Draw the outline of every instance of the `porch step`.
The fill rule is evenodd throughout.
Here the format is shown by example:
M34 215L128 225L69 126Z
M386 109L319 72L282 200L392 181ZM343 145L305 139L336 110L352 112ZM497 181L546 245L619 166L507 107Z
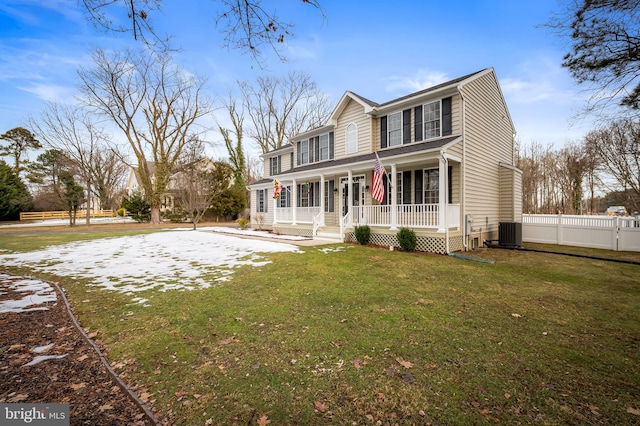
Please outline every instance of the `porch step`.
M342 242L342 238L340 234L340 227L329 227L325 226L318 229L314 238L315 239L331 240L338 242Z

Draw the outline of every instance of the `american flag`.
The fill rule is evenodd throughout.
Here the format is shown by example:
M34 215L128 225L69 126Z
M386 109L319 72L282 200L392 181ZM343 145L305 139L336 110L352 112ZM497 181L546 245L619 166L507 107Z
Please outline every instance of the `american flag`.
M382 203L384 199L385 191L383 181L383 177L385 170L382 165L376 153L376 159L373 173L372 182L372 191L371 189L372 198L376 200L380 203Z

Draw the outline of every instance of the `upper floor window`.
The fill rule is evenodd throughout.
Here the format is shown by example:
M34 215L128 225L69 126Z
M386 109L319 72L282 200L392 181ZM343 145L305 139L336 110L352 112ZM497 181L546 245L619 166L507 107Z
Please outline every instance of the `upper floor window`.
M402 114L403 113L399 112L394 114L390 114L388 117L388 125L387 129L388 135L388 146L394 146L402 144Z
M319 161L330 159L329 158L329 134L322 134L324 135L320 135L319 140L319 153L318 151Z
M300 146L300 164L305 164L310 162L310 156L309 139L301 141Z
M437 101L424 105L423 109L424 113L424 139L429 139L439 137L441 136L441 114L440 101Z
M347 126L346 131L346 154L357 153L357 128L356 124L352 123Z
M270 172L271 176L279 174L281 171L281 156L278 156L270 158Z

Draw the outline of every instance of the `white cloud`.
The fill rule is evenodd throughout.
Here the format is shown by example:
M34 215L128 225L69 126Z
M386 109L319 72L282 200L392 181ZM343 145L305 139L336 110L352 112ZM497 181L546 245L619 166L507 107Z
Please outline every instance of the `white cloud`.
M387 92L395 93L399 92L408 93L414 92L425 89L450 80L450 77L444 72L421 69L412 75L408 76L395 76L390 78L390 83L387 84L385 88Z
M35 95L39 98L45 101L50 102L67 101L73 98L76 93L77 93L74 87L51 84L33 84L29 86L18 86L18 89Z

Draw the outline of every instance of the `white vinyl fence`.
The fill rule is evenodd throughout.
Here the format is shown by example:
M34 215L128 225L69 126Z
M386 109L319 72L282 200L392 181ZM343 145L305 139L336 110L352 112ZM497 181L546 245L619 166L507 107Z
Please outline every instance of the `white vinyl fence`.
M522 238L524 242L546 243L597 248L621 251L640 251L640 219L631 217L601 216L555 215L536 215L524 214L522 220Z

